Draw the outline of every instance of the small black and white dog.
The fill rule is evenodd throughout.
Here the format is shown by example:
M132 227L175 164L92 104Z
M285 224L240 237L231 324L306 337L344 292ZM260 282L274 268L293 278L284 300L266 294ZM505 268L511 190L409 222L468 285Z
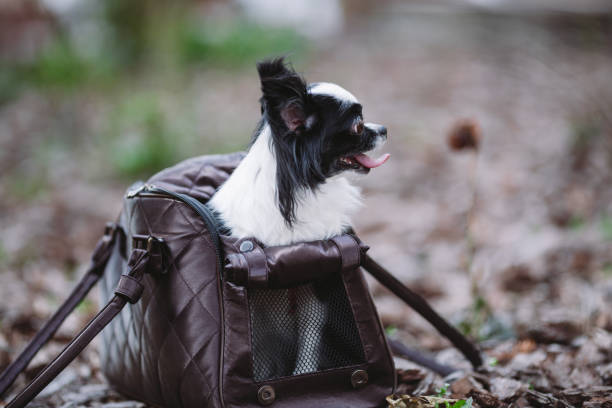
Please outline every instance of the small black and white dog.
M339 86L331 83L308 83L280 58L262 62L257 65L263 94L261 101L262 118L255 133L248 153L230 177L213 196L209 204L215 210L226 227L237 237L254 237L267 246L292 244L298 242L327 239L345 232L351 225L350 218L361 205L360 190L347 179L347 171L365 173L383 164L389 157L389 153L375 159L365 154L383 144L387 137L385 126L364 122L361 105L351 93ZM327 317L323 316L315 327L311 324L306 330L300 317L327 309L316 289L310 289L304 295L308 300L301 303L297 311L291 312L286 300L289 294L281 291L274 296L259 300L250 299L251 314L254 326L266 327L272 332L270 344L253 344L254 348L267 348L269 353L276 353L274 342L284 337L287 342L298 343L289 374L300 374L316 371L319 367L320 342L311 338L320 338ZM270 298L276 300L275 310L286 308L293 316L283 324L294 328L283 327L268 314ZM273 368L262 377L269 378L282 375L286 368ZM311 336L309 342L302 340L307 336Z
M382 144L387 138L385 126L363 122L362 107L353 95L338 85L327 83L314 83L309 85L281 59L259 62L258 67L263 95L261 99L262 117L247 155L229 178L215 194L210 202L232 234L238 237L255 237L265 245L284 245L302 241L325 239L340 234L351 225L350 218L360 206L360 192L344 175L348 169L364 174L388 160L388 153L374 160L365 154Z

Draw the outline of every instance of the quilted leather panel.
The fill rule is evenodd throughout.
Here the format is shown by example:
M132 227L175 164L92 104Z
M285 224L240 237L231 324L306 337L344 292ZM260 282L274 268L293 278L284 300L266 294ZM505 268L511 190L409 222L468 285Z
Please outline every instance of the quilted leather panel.
M136 234L154 235L165 240L170 254L168 274L145 277L143 297L137 304L128 306L103 332L102 365L106 377L119 391L152 404L173 407L207 407L220 406L218 385L221 340L220 335L220 297L216 255L204 222L190 207L172 199L157 197L141 197L125 200L120 222L126 233L125 247L130 250L131 235ZM205 201L228 176L242 155L236 154L227 156L208 156L192 159L154 176L150 181L161 187L189 194ZM121 246L117 244L103 279L102 290L105 299L109 298L121 274L126 271L125 254L120 253Z

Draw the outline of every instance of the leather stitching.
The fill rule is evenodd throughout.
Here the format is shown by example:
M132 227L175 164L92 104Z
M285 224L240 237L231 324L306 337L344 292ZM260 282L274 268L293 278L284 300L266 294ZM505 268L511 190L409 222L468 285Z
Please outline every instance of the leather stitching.
M191 178L191 185L188 191L188 194L191 194L195 186L195 181L200 177L203 170L207 167L208 164L205 160L199 169L195 177Z

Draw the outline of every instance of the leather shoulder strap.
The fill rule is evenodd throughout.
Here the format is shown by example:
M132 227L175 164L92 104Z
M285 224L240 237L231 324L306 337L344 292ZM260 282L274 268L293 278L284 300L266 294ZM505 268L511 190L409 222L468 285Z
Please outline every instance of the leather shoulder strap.
M477 347L451 325L435 311L423 297L408 288L383 267L366 254L362 260L362 266L375 278L400 298L423 317L438 330L438 332L450 340L453 345L469 360L474 368L480 367L483 363L481 354Z
M117 225L113 223L109 223L106 227L104 235L98 242L92 256L89 268L83 277L65 301L52 316L36 334L26 347L12 363L4 370L0 376L0 397L11 386L17 377L27 366L32 359L54 334L67 317L88 293L101 277L111 253L114 242L119 231Z
M113 297L106 305L65 348L52 362L48 365L8 404L5 408L23 408L34 398L72 361L76 358L79 354L93 339L122 309L128 302L135 303L139 300L143 290L141 280L148 268L149 261L151 258L149 249L134 248L128 261L129 273L121 276Z

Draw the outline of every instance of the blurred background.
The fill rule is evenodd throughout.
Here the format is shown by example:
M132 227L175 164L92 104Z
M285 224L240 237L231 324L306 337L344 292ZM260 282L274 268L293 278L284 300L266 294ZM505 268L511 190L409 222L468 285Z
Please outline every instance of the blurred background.
M146 0L0 0L0 362L2 369L58 305L81 275L105 222L117 216L124 191L131 183L189 156L244 150L259 116L259 85L254 62L267 56L286 55L309 81L334 81L354 93L364 106L365 119L388 126L391 160L362 181L366 204L355 221L357 231L376 257L402 280L432 301L437 309L490 352L490 370L508 369L523 388L543 392L580 387L612 385L612 76L612 3L608 0L294 0L184 0L169 2ZM461 365L461 359L427 324L374 282L370 283L388 334L436 353L441 360ZM61 329L56 342L32 365L30 376L98 309L95 293ZM96 353L91 349L70 378L97 378ZM422 394L441 381L422 372L412 379Z

